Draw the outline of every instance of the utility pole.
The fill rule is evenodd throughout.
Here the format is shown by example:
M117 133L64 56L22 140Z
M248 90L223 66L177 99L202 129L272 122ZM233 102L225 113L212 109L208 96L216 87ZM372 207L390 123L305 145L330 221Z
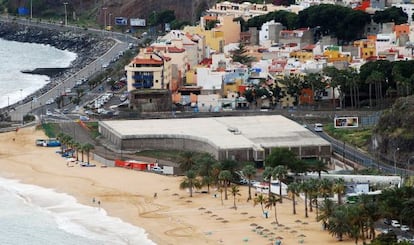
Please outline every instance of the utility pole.
M33 17L33 8L32 1L34 0L31 0L30 3L30 19L34 18Z

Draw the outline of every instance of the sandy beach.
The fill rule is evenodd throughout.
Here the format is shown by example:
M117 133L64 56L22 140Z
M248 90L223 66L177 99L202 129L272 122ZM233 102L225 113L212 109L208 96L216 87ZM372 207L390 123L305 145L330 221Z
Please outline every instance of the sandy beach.
M165 176L157 174L118 168L101 167L99 163L92 161L97 167L80 167L78 163L68 168L66 160L56 153L58 148L37 147L34 140L46 137L42 131L29 126L18 131L0 134L0 173L2 177L17 179L24 183L50 188L72 195L81 203L87 205L97 205L92 202L93 198L101 202L101 207L107 211L108 215L118 217L127 222L145 229L149 235L149 238L158 244L230 244L274 244L271 239L279 236L283 244L355 244L351 239L339 242L326 231L322 230L321 225L315 221L315 212L311 213L309 218L305 218L303 200L298 200L297 215L292 215L292 202L287 199L276 207L280 226L274 223L274 209L270 210L268 218L263 217L260 205L253 206L253 201L247 202L248 190L246 186L240 187L241 195L236 198L237 209L233 208L233 197L229 195L229 199L221 201L220 194L213 189L209 194L198 191L190 198L188 191L179 189L179 184L184 177Z

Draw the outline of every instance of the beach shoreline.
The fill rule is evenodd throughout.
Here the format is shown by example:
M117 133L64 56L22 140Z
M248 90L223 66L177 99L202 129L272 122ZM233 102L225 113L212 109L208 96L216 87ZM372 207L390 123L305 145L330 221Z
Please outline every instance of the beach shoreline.
M44 132L33 127L27 127L14 132L0 133L0 173L2 177L20 180L23 183L35 185L53 189L58 192L66 193L74 197L82 204L93 206L93 200L100 201L100 205L110 216L117 217L126 222L145 229L150 239L159 245L177 244L273 244L270 239L280 236L283 244L297 244L303 239L303 244L337 244L336 239L321 229L321 224L315 221L315 212L311 213L309 218L304 218L303 201L299 199L297 208L298 214L292 216L292 202L287 199L277 206L278 219L281 225L275 225L273 209L269 211L268 219L263 216L260 205L254 206L252 201L247 201L247 186L240 186L241 195L234 200L230 194L228 200L221 200L221 193L212 188L210 194L198 191L190 198L188 191L179 189L179 184L184 177L169 176L120 168L102 167L99 162L91 161L96 167L80 167L78 163L68 168L66 160L57 153L58 148L39 147L34 145L37 138L45 138ZM345 240L340 244L354 244L353 240ZM232 207L235 201L237 209ZM301 233L305 237L298 237ZM258 226L264 227L258 230Z

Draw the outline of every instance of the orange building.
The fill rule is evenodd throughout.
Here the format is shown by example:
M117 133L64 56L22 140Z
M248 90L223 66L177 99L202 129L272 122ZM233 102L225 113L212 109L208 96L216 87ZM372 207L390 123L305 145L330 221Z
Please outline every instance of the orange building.
M396 25L395 24L394 29L396 36L397 40L401 35L406 35L408 36L410 32L410 28L408 24L403 24L399 25Z

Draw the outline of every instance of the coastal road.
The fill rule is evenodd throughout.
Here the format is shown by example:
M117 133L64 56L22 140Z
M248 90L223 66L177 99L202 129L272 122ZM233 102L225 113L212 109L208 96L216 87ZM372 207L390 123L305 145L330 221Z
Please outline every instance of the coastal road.
M323 132L315 132L311 126L307 128L322 138L326 140L331 143L333 152L340 156L344 159L354 162L362 166L369 168L377 168L384 172L388 174L393 174L396 172L398 176L403 176L407 174L414 175L414 171L407 170L404 168L394 167L392 163L387 163L381 162L376 159L372 157L368 154L350 145L349 145L342 141L337 140L331 137Z
M62 81L45 93L29 102L22 104L16 106L14 110L9 113L11 117L12 121L22 121L24 115L35 109L39 108L46 104L46 101L59 95L68 88L73 88L77 80L84 78L89 78L98 73L104 71L103 65L109 63L122 52L126 51L129 47L129 43L135 39L130 36L118 33L110 33L110 35L100 30L92 29L87 30L82 30L92 33L105 35L105 38L111 38L116 41L115 45L103 55L86 66L76 73ZM33 25L44 28L55 29L62 30L64 28L71 30L81 31L81 29L77 27L69 26L64 27L50 23L32 22L26 20L16 19L10 19L2 17L0 21L18 22L16 23L27 25Z

